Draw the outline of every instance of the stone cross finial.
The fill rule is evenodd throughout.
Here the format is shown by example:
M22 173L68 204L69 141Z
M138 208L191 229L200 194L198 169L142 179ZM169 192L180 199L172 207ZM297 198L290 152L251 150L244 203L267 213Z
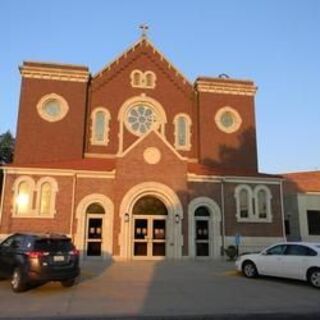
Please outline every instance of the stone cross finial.
M147 36L147 32L149 28L147 24L142 24L138 27L141 29L141 36L142 38L146 38Z

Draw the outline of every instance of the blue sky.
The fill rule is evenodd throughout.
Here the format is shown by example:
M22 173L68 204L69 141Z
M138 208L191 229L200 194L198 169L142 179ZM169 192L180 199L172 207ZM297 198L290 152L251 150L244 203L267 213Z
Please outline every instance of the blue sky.
M138 39L140 33L137 25L146 22L150 27L149 35L152 42L192 81L199 75L216 76L224 72L235 78L253 79L259 88L256 98L256 111L259 164L260 171L271 173L320 169L320 4L319 0L194 0L157 0L119 0L115 1L89 0L27 0L0 0L0 111L0 133L9 129L15 133L18 108L20 85L18 66L25 60L52 61L87 65L94 74Z

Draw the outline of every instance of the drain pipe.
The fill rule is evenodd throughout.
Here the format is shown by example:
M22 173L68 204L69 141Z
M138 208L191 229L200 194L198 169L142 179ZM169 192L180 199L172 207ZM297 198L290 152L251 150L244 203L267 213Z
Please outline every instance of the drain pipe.
M221 178L221 216L222 238L221 251L221 255L224 256L225 236L225 209L224 192L224 185L225 179L223 178Z

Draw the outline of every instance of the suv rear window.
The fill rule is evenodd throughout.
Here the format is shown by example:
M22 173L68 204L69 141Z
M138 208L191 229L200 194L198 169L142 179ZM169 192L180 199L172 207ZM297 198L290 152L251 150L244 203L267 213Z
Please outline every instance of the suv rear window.
M41 240L36 240L34 246L34 250L40 251L51 252L55 252L59 251L66 252L71 250L74 248L72 243L70 239L39 239Z

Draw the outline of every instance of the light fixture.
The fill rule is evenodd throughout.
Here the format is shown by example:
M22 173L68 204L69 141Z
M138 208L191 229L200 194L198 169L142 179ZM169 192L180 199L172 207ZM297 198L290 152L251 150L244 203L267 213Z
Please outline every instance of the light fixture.
M178 223L180 222L180 217L177 213L175 216L175 222Z
M128 222L129 220L129 215L130 214L126 213L124 215L124 222Z

